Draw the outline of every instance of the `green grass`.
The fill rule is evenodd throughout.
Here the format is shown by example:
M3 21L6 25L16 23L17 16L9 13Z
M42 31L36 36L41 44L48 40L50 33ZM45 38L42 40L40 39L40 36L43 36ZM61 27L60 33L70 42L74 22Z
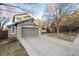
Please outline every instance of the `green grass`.
M50 37L56 38L68 41L73 42L75 40L76 36L76 35L71 34L59 33L61 34L53 33L48 33L47 35Z
M16 42L12 42L4 45L0 47L0 55L3 56L28 56L27 52L25 50L22 46L19 41L14 41Z

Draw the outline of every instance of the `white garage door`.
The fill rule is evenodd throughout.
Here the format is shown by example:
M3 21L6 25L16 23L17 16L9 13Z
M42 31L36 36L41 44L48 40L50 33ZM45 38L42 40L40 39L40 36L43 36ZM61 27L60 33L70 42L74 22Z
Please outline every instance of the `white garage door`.
M38 29L36 27L35 29L31 27L30 28L26 27L22 27L22 37L26 37L33 36L37 36L38 34Z

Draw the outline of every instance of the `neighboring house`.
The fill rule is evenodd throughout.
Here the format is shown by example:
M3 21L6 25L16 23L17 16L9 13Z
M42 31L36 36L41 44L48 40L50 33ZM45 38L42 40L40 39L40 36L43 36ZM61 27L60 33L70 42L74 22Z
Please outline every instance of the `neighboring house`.
M34 20L30 15L26 14L18 14L14 16L13 19L13 24L12 24L7 27L9 28L8 31L8 37L18 37L16 38L20 37L23 37L36 36L41 34L41 28L38 26L33 22Z

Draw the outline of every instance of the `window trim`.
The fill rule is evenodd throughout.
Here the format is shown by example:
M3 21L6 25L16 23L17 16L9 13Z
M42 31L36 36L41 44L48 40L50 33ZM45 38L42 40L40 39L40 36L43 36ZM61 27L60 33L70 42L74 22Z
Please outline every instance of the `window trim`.
M12 26L11 29L11 34L15 34L16 34L16 27L17 26ZM13 32L13 27L14 27L14 33Z
M22 18L21 16L16 16L15 21L21 21ZM21 19L17 19L17 17L21 18Z

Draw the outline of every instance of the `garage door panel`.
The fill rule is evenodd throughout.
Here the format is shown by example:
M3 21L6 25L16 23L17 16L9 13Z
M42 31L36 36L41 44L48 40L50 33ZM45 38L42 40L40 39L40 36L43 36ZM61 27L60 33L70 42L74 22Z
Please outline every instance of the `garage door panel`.
M33 36L37 36L38 34L38 29L28 28L22 28L22 37L26 37Z

